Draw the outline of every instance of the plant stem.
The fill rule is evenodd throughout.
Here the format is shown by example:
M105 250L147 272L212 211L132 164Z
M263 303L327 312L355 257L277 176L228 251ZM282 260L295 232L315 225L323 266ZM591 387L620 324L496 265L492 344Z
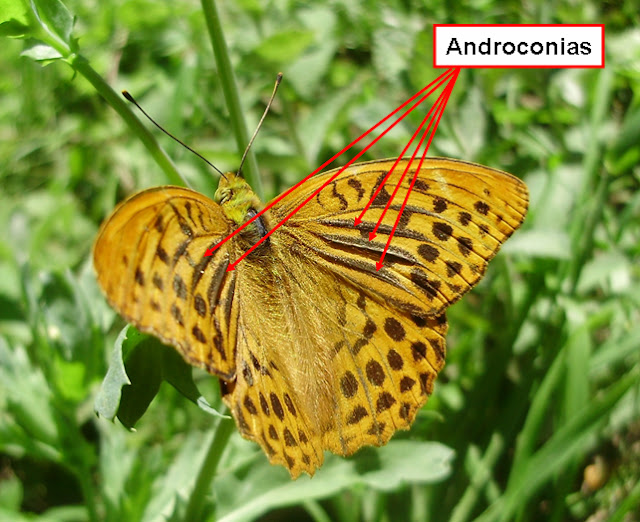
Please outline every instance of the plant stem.
M142 142L160 167L166 175L170 183L182 186L188 185L167 154L160 146L152 133L131 111L127 102L108 85L104 80L89 64L86 59L79 55L69 57L68 61L72 67L89 81L98 92L122 118Z
M202 513L205 502L206 496L211 490L211 485L215 476L218 464L230 437L234 429L234 422L227 419L220 418L214 431L206 454L203 460L195 482L194 487L187 506L183 520L187 522L205 519Z
M62 60L66 61L73 69L89 81L96 90L118 113L147 148L156 162L162 169L171 183L184 186L188 184L180 174L171 160L166 153L159 145L154 136L140 121L133 113L120 95L116 93L98 73L92 68L84 57L76 53L73 48L46 25L42 20L33 3L29 12L33 21L36 37L59 53Z
M238 93L238 89L217 10L214 0L201 0L201 2L211 41L226 104L229 111L231 125L239 151L244 151L249 141L248 134ZM264 200L264 193L255 156L250 149L243 170L244 177L259 197Z
M88 519L91 522L96 522L100 519L97 512L95 501L97 497L92 481L91 469L87 466L83 466L83 469L76 470L76 476L80 484L83 496L85 501L84 503L87 509Z
M614 74L608 69L604 69L598 75L595 94L595 102L592 108L590 117L588 143L583 161L583 166L586 177L580 194L576 201L588 202L587 205L576 206L577 218L573 220L569 231L572 245L572 260L566 264L562 275L568 278L570 292L574 293L577 287L582 269L593 254L593 247L595 242L594 231L601 221L601 217L606 206L609 190L608 169L602 167L603 146L598 135L599 131L605 123L610 106L614 90Z
M493 477L492 472L498 460L502 456L505 445L505 440L499 433L494 432L491 438L488 446L481 460L475 464L475 468L469 484L460 500L456 505L452 512L450 522L459 522L470 520L471 516L481 492L493 482Z

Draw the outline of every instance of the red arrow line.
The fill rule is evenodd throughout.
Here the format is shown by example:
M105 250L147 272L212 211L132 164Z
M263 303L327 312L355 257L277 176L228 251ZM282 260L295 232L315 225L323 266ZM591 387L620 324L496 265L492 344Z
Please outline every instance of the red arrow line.
M422 126L416 130L416 131L401 153L400 154L392 167L379 185L367 204L355 219L354 226L358 226L361 222L364 215L380 192L388 179L391 175L409 147ZM422 98L419 103L414 105L411 110L439 88L448 79L450 82L454 74L449 75L450 69L448 72L437 78L440 80L429 93ZM433 111L433 105L427 116Z
M268 210L286 196L346 151L359 141L385 122L416 98L421 95L442 77L452 74L457 69L451 68L444 73L411 97L396 109L358 137L336 154L296 184L281 194L273 200L254 216L215 245L205 252L204 256L211 256L215 250L238 233L244 228L257 219ZM255 247L260 243L270 234L268 234L253 246ZM228 270L235 268L237 262L233 264L233 268L230 266Z
M369 235L369 241L373 240L376 236L377 231L382 222L387 211L391 205L415 157L426 137L430 132L430 130L434 122L436 114L429 123L418 145L415 149L413 154L396 186L373 230ZM396 165L402 157L417 135L421 130L436 108L437 106L438 108L447 94L447 89L445 88L427 114L396 162ZM369 205L372 203L373 199L369 203Z
M440 107L435 125L432 131L428 142L419 164L409 186L400 210L398 214L379 261L375 264L378 271L382 268L384 258L387 252L394 234L397 228L398 224L406 206L408 199L421 168L440 121L442 115L445 109L459 73L459 69L456 69L455 76L452 82L449 83L445 89L447 93L444 101L440 103Z
M360 152L355 156L312 193L283 219L274 226L257 242L250 248L246 251L235 261L228 266L227 271L231 271L235 269L239 262L249 255L256 248L314 197L335 179L347 168L353 163L404 118L429 96L431 92L425 95L393 123ZM283 194L268 206L267 209L277 201L282 198ZM210 251L213 252L221 243L217 243ZM371 132L378 124L367 132ZM406 102L400 107L406 106ZM289 189L285 194L293 190ZM382 122L386 120L389 116L387 116ZM395 114L398 109L391 114ZM250 222L249 220L243 227ZM234 233L238 233L237 229Z

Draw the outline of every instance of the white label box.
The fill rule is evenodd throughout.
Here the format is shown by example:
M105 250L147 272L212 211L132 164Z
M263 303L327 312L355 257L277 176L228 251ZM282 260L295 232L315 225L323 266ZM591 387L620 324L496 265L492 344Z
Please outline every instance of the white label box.
M603 68L605 63L604 52L604 24L434 24L434 67L501 68Z

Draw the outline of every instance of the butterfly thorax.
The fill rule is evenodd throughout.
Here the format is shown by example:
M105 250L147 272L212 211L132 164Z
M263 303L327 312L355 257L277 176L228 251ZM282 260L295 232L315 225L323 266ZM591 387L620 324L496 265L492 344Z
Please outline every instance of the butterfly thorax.
M252 218L264 207L258 196L252 190L248 183L240 176L233 173L226 173L224 178L220 180L218 188L214 196L214 200L220 204L226 217L236 225L240 226ZM256 242L266 234L268 230L265 219L262 216L248 225L240 235L253 245Z

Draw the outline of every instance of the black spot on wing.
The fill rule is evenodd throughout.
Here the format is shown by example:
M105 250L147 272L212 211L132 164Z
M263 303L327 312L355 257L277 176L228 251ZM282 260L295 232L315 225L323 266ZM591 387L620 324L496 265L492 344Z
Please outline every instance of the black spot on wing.
M490 209L489 205L486 203L482 201L478 201L474 203L474 207L479 213L483 215L487 215Z
M435 222L432 226L432 231L435 237L440 240L446 241L452 236L453 230L451 226L446 223L442 222Z
M174 276L173 284L173 288L178 298L185 300L187 296L187 290L186 285L184 281L180 275L176 273Z
M348 207L348 202L344 195L337 191L337 184L335 181L331 183L332 189L331 196L339 201L340 209L345 211Z
M361 183L358 179L354 178L349 178L347 182L348 185L355 190L357 194L357 198L358 202L361 200L365 193Z
M156 255L165 265L169 265L170 260L168 254L164 248L160 245L158 245L156 251Z

